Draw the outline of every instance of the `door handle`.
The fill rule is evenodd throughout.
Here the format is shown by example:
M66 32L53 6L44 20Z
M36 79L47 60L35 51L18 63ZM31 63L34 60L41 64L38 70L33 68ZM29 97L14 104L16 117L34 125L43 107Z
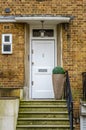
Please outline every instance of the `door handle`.
M34 62L32 62L32 65L34 65Z
M32 81L31 85L32 83L32 87L34 85L34 81Z

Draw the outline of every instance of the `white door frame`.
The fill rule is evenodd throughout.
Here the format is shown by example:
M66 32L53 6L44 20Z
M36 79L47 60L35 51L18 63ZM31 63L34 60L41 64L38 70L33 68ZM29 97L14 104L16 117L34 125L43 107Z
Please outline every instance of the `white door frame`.
M57 64L57 30L56 32L57 26L55 25L48 25L50 26L46 25L45 28L49 29L53 29L54 31L54 37L41 37L43 38L39 37L35 37L35 39L32 35L32 30L34 29L38 29L41 27L38 25L39 26L35 25L37 26L31 25L30 26L30 82L29 87L30 85L29 90L29 99L33 98L31 96L32 91L31 93L32 90L31 89L32 85L31 80L32 82L31 76L32 78L32 53L31 55L32 51L32 40L44 40L42 39L50 40L51 39L55 41L55 67Z

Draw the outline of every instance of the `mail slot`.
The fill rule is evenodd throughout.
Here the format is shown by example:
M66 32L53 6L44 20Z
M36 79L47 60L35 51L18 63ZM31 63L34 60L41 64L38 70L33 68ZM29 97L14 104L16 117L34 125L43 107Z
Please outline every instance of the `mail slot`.
M38 72L47 72L47 69L38 69Z

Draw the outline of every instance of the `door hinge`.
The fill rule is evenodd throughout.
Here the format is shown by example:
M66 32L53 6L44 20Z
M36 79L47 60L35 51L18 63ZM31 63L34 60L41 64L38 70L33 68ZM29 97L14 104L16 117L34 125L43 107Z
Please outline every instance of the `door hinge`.
M34 85L34 81L32 81L32 85Z

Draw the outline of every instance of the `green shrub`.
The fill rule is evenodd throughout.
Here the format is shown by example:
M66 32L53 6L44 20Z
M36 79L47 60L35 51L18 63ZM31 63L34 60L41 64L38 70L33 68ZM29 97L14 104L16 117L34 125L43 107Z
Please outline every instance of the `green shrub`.
M55 67L52 72L54 74L65 74L65 71L62 67L58 66L59 67Z

